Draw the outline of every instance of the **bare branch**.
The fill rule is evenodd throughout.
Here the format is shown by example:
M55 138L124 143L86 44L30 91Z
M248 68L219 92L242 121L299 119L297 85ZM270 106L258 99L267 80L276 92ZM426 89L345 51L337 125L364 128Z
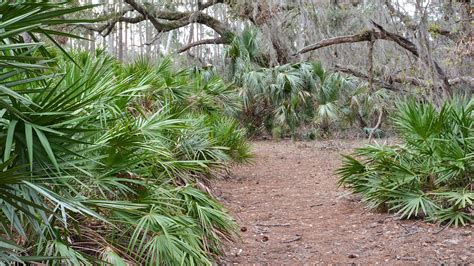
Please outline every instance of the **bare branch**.
M143 17L148 19L153 25L156 29L158 29L162 27L162 25L157 19L157 18L151 15L150 14L145 7L137 3L136 1L132 0L123 0L127 3L135 10L140 13Z
M88 30L97 32L104 37L110 34L115 26L117 22L123 22L133 24L138 23L145 20L146 19L142 16L132 17L125 17L125 15L129 12L134 10L131 8L126 8L120 12L115 14L111 16L113 18L108 21L108 22L96 25L81 25L79 26L87 29L89 29ZM97 20L106 20L104 19L100 19L100 18Z
M352 43L371 41L371 32L368 30L362 32L358 34L344 36L340 36L322 40L316 43L306 46L294 54L294 55L306 53L315 50L325 47L337 44ZM384 36L378 32L374 32L374 38L377 39L382 39Z
M393 41L410 52L417 57L419 56L418 49L417 51L416 45L407 39L397 34L386 31L383 27L372 21L372 23L379 31L379 32L368 30L362 32L358 34L344 36L340 36L332 38L322 40L314 44L308 45L300 50L295 54L301 54L318 49L329 46L337 44L353 43L370 41L378 39L388 40Z
M179 49L178 52L179 53L185 52L193 47L201 45L210 44L225 44L225 42L223 38L215 38L211 39L205 39L194 42L187 45Z

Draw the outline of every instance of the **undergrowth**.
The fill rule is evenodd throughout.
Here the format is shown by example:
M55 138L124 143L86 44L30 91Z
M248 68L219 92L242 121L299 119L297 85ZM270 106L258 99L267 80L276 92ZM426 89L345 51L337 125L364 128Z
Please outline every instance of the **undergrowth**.
M473 221L474 182L474 100L453 99L447 102L439 109L430 103L422 103L412 100L397 104L398 112L393 118L393 122L403 143L394 146L376 144L357 149L351 156L344 156L343 165L337 172L340 176L339 184L349 188L355 193L360 194L370 208L380 208L395 212L403 218L419 217L431 221L454 226L465 225Z

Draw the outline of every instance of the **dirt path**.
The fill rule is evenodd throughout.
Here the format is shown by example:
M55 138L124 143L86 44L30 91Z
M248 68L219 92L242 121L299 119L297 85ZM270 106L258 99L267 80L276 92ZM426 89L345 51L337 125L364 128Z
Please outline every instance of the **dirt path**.
M334 171L340 163L340 153L345 153L360 143L348 141L304 142L297 143L285 142L254 142L254 152L256 156L254 165L233 168L231 179L217 181L214 185L217 195L236 218L241 227L241 240L228 248L221 264L240 264L295 265L319 263L422 264L438 264L442 262L467 264L474 263L474 239L473 226L459 229L448 228L441 231L438 226L417 221L400 221L387 214L367 211L355 196L349 195L347 191L337 188Z

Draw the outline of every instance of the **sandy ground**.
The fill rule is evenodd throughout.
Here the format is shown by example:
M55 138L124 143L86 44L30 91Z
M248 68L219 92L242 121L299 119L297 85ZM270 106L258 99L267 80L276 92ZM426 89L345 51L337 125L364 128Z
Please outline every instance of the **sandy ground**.
M390 264L426 264L457 263L467 265L474 263L474 226L444 229L434 224L429 224L419 220L402 221L390 214L374 212L366 209L356 196L337 186L337 176L333 173L340 164L340 153L349 153L351 149L363 143L359 141L341 140L331 141L299 142L283 141L279 142L263 141L254 143L253 148L256 157L253 165L234 167L230 178L215 181L213 185L215 193L241 225L241 239L229 245L221 261L223 265L235 264L250 265L295 265L323 263Z

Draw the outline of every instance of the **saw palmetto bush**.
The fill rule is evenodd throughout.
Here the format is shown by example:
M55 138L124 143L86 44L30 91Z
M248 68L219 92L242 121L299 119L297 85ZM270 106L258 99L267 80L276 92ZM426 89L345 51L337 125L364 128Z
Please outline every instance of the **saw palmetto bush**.
M250 157L245 134L236 121L225 115L233 113L239 104L236 92L216 76L197 69L175 71L169 58L155 64L143 59L128 65L123 65L100 51L95 55L78 52L67 52L55 42L54 35L75 37L71 35L51 30L48 26L84 22L80 20L67 21L61 18L65 15L88 7L72 8L66 3L42 2L4 2L0 4L0 148L1 155L0 190L0 263L39 261L44 263L77 265L109 263L115 265L140 264L210 264L221 249L222 241L232 239L235 233L235 224L218 202L207 194L205 181L233 162L246 162Z
M270 122L270 127L279 127L284 133L294 136L298 127L304 124L314 124L327 133L331 124L342 119L345 114L341 110L346 104L350 91L355 90L355 85L348 79L338 74L325 71L321 64L316 62L305 62L301 63L281 65L271 68L262 68L244 73L237 82L241 87L240 93L244 102L243 120L253 120L258 123Z
M369 207L387 209L395 212L403 218L422 217L428 220L456 226L465 225L473 221L474 179L474 100L467 100L455 99L445 103L439 110L432 104L417 102L413 100L398 104L398 112L393 118L394 127L398 130L402 143L394 146L380 145L372 145L357 149L353 155L345 157L342 167L337 171L341 177L339 183L356 193L360 194Z
M393 106L393 93L382 88L371 86L366 82L362 82L336 72L326 70L319 61L310 61L280 65L268 59L268 52L262 44L262 37L259 31L253 28L247 28L239 35L235 36L232 42L226 50L226 58L229 79L233 81L240 89L240 95L243 100L243 107L239 117L243 124L256 135L271 131L277 135L293 136L300 135L302 130L314 129L313 133L317 131L323 136L329 136L335 131L357 124L360 130L368 132L376 125L381 114L389 113Z

